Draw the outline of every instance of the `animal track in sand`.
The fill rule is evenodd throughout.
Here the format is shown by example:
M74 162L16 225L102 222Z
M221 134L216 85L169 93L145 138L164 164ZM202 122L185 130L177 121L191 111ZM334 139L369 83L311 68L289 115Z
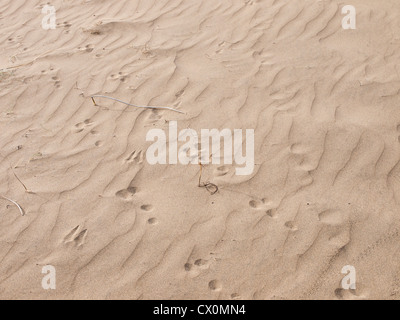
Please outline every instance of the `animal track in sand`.
M277 212L276 208L271 208L273 204L266 199L261 199L263 200L252 200L249 202L249 206L254 209L258 211L263 211L269 216L273 218L275 218L277 214Z
M194 262L194 265L202 269L208 269L209 267L209 261L207 260L199 259Z
M220 166L222 167L218 167L215 171L215 176L224 176L228 174L230 170L229 169L229 168L225 166Z
M126 82L128 77L128 76L121 72L117 73L119 74L112 74L110 77L110 79L114 80L118 80L122 82Z
M277 214L277 210L275 209L269 209L271 210L267 210L266 214L272 218L276 218Z
M241 298L241 297L238 293L235 293L231 294L231 299L236 300L240 300Z
M61 87L60 83L61 83L58 77L57 76L53 76L51 79L54 81L54 85L56 88L60 88Z
M79 231L80 227L80 225L79 225L74 228L65 236L64 240L64 244L66 244L73 243L74 245L79 247L84 245L86 237L88 232L87 229L85 229L81 231Z
M191 265L193 264L187 263L184 265L185 272L186 270L187 272L191 271L193 266Z
M139 164L143 163L144 159L144 156L142 151L136 152L138 151L133 151L128 158L125 159L125 162L130 163L135 163Z
M94 46L90 44L89 44L84 47L78 47L78 50L88 52L86 53L90 53L94 50Z
M153 206L151 205L142 205L141 208L141 210L148 212L149 212L153 210Z
M250 207L254 209L260 209L262 208L264 204L264 200L259 201L255 200L251 200L249 203Z
M341 288L339 288L335 290L335 296L340 300L361 300L367 298L363 295L358 294L358 290L354 290L350 289L351 290L345 290Z
M64 32L65 34L69 34L70 33L70 29L69 29L72 25L67 22L64 22L61 26L65 28L66 30ZM60 24L56 24L59 26L60 26Z
M214 280L210 282L209 283L209 289L212 291L218 292L222 290L222 285L218 280Z
M183 90L180 91L175 94L175 96L177 99L183 96L185 92L184 88Z
M68 28L72 26L72 25L67 22L64 22L63 24L64 28Z
M151 124L155 124L160 120L163 118L157 113L157 110L153 109L150 116L148 118L148 122Z
M150 218L148 221L148 222L150 225L154 225L158 224L158 220L155 218Z
M295 222L291 221L289 221L285 223L285 227L286 227L292 231L297 231L298 229L297 224L296 226Z
M133 198L137 191L137 188L133 187L129 187L129 188L122 190L118 191L116 194L117 197L122 199L125 200L131 200Z
M193 263L189 263L189 262L184 265L185 270L188 272L195 272L191 275L195 275L196 276L203 270L209 269L210 265L210 261L202 259L198 259Z
M76 133L78 133L82 132L87 128L91 126L93 126L94 123L89 119L88 119L83 122L76 124L73 131ZM96 132L92 130L91 132L92 134L96 133Z

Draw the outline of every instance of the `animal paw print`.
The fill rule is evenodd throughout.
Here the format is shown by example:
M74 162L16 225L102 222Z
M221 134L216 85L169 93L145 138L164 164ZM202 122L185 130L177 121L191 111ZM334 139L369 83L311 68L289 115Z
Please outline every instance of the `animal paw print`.
M189 263L191 262L186 263L184 267L186 272L190 273L190 274L193 278L198 276L203 270L206 270L210 268L210 260L198 259L192 263Z
M241 298L240 294L236 293L232 293L234 294L231 294L231 299L234 300L241 300Z
M117 73L119 74L113 74L109 77L113 80L118 80L124 83L127 81L128 77L128 76L121 72Z
M285 227L289 229L290 231L294 231L293 232L298 230L298 227L294 221L289 221L285 223Z
M60 88L61 87L59 78L57 76L53 76L52 79L54 81L54 85L56 88Z
M182 97L185 93L185 89L183 89L181 90L175 94L175 97L178 99Z
M146 45L141 49L143 50L141 50L143 55L147 58L151 58L155 57L155 53Z
M356 289L358 290L349 289L351 290L345 290L341 288L339 288L335 290L335 295L338 300L364 300L367 298L366 295L361 293L360 290ZM360 284L356 285L359 286L359 285Z
M149 225L156 225L160 222L155 218L149 218L151 219L147 219L149 220L147 221Z
M266 199L261 199L263 200L252 200L249 202L249 206L253 209L259 211L263 211L269 216L272 218L274 218L277 216L277 212L276 208L271 208L273 204Z
M225 176L229 173L230 169L229 167L225 166L221 166L216 169L214 174L215 176L219 176L220 177Z
M78 47L78 50L88 52L86 53L90 53L94 50L94 46L90 44L89 44L84 47Z
M69 28L72 26L71 24L67 22L63 22L61 25L61 23L57 23L57 26L60 27L64 27L65 29L64 33L67 34L71 33L70 32Z
M76 124L73 130L75 133L79 133L84 131L86 129L92 127L94 123L89 119L88 119L83 122ZM93 134L97 133L93 130L90 132Z
M159 113L159 110L153 109L152 110L152 111L148 117L147 122L148 123L153 125L153 126L157 123L162 119L162 117Z
M222 291L222 283L220 281L216 280L211 280L213 281L209 282L209 289L214 292L218 292Z
M149 212L153 211L153 206L151 205L142 205L141 208L141 210L145 212Z
M117 197L123 200L128 201L132 200L137 192L137 188L131 187L128 188L123 190L118 191L116 194Z
M251 5L250 6L254 5L254 1L252 0L248 0L244 3L247 5Z
M84 245L87 235L88 231L86 230L88 229L80 230L80 224L73 229L71 231L64 239L64 244L69 245L67 244L72 244L77 247L80 247Z
M132 163L139 164L143 163L144 159L144 156L142 151L136 152L138 151L133 151L130 155L125 161L128 163Z

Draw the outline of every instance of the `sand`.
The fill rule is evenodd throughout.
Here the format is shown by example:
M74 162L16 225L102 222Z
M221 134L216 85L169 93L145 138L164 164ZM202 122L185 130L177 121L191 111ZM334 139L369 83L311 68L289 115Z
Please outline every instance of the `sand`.
M400 30L398 0L352 0L350 4L340 1L282 0L121 0L51 1L57 12L57 29L44 30L41 25L44 1L0 1L0 194L18 203L25 211L24 217L13 203L0 198L0 299L400 299L400 107ZM198 186L200 165L149 165L145 154L151 143L145 140L150 129L167 129L170 122L176 120L180 129L255 129L255 171L249 176L236 176L234 165L203 165L202 180L219 187L216 194ZM99 97L96 107L89 98L95 94L111 96L136 105L172 107L181 111L139 109ZM342 6L352 4L357 10L357 30L342 29ZM357 270L357 289L345 290L342 286L342 267L350 265ZM55 267L57 290L42 289L43 267L50 265Z

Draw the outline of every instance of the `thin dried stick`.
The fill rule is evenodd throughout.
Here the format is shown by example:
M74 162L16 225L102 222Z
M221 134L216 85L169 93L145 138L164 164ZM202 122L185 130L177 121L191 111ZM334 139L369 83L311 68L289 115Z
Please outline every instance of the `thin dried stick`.
M106 96L100 95L93 95L95 96L91 96L91 98L95 106L98 106L94 98L104 98L116 101L124 104L130 106L138 108L153 109L161 109L168 110L184 114L184 112L168 107L163 107L145 106L139 106L128 103L118 99Z
M20 183L24 188L27 193L34 193L30 191L29 191L27 187L26 186L17 175L14 170L15 169L11 168L15 177Z
M203 183L201 182L203 167L203 166L200 162L200 171L199 182L198 187L202 188L206 188L207 191L212 195L216 194L219 190L218 186L212 183L208 182Z
M13 166L12 166L10 161L9 161L8 156L4 157L4 156L0 154L0 156L4 159L6 159L9 163L9 166L13 173L13 174L15 177L23 187L27 193L34 194L35 194L34 192L30 191L27 187L17 175L14 170Z
M1 198L10 202L14 204L19 210L22 216L24 216L25 212L24 214L24 211L20 205L16 202L4 196L0 195L0 199Z

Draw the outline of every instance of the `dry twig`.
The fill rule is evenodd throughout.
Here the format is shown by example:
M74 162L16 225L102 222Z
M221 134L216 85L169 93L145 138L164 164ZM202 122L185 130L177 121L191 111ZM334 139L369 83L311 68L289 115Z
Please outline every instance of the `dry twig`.
M0 195L0 199L1 198L10 202L14 204L19 210L22 216L24 216L25 213L21 206L16 202L15 201L4 196Z
M159 109L168 110L184 114L184 112L168 107L164 107L146 106L140 106L128 103L118 99L106 96L100 95L93 95L95 96L91 96L91 98L95 106L98 106L94 98L104 98L116 101L124 104L130 106L138 108L151 109Z
M198 187L202 188L206 188L207 191L210 192L211 195L215 195L219 190L218 186L212 183L208 182L203 183L201 182L203 167L203 166L200 162L200 171L199 182Z

